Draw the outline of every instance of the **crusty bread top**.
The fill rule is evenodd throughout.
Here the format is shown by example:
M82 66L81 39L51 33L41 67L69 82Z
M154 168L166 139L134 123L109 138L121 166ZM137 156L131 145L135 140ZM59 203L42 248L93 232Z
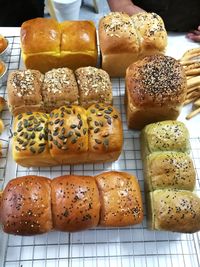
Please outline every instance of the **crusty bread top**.
M126 87L128 98L129 103L136 107L140 108L157 107L163 106L170 107L176 107L184 102L186 94L187 88L186 82L186 78L183 67L181 65L178 61L171 57L162 55L152 55L134 63L129 66L126 72Z

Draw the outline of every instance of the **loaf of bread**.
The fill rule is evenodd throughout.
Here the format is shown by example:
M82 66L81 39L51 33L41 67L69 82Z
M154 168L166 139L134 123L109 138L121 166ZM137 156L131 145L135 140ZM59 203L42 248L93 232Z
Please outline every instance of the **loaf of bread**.
M48 166L64 164L95 163L115 161L119 156L121 152L123 143L123 136L122 125L119 113L114 107L102 104L94 104L87 110L81 107L73 105L71 106L62 106L61 108L53 110L50 114L35 112L29 112L20 114L14 118L13 151L13 158L18 164L26 167L41 166Z
M193 162L188 154L180 152L168 151L162 151L160 152L154 152L147 156L144 162L143 166L145 182L145 188L147 192L152 191L159 189L164 189L166 188L171 189L186 190L193 191L195 186L196 180L196 171L195 173Z
M143 211L140 188L135 177L127 173L115 171L101 174L96 177L69 175L58 177L52 180L44 177L36 176L30 176L19 177L10 181L7 185L4 191L0 194L1 198L0 205L0 221L3 227L4 232L17 235L32 235L45 233L53 230L67 231L71 232L83 230L99 225L119 227L141 223L143 216Z
M45 18L36 18L24 22L21 27L21 39L22 55L26 68L39 70L44 73L54 68L64 67L68 67L74 70L77 68L85 66L96 66L97 62L97 53L96 32L94 23L90 21L67 21L60 23L53 19Z
M35 70L15 70L17 71L10 72L8 78L7 86L8 98L8 105L10 110L12 114L16 115L20 113L31 111L43 111L43 104L41 92L41 88L43 80L43 76L39 71Z
M165 48L167 44L167 33L165 29L164 24L162 20L157 14L153 13L140 13L131 17L124 13L117 12L113 12L105 16L101 19L99 25L99 40L102 57L102 68L108 72L110 76L115 77L124 77L126 72L127 67L132 63L148 55L164 53Z
M172 121L165 121L154 123L148 125L142 130L141 135L141 151L142 159L145 160L146 156L154 152L169 151L173 151L189 153L190 149L189 138L189 134L188 130L184 124L185 123L183 123L179 121L174 121L170 120Z
M143 214L142 199L141 194L137 193L141 191L137 180L134 176L127 173L121 172L112 172L106 172L96 176L96 179L99 191L101 207L100 220L99 225L107 227L126 226L141 223L143 219Z
M94 177L84 176L67 175L65 176L58 177L52 180L52 208L53 224L55 230L73 232L92 228L97 226L99 222L100 206L100 202L98 189Z
M176 60L174 58L162 55L152 55L145 58L130 65L127 69L125 83L126 81L126 101L127 119L128 127L134 129L141 129L146 125L150 123L165 120L175 120L179 115L184 102L187 90L186 79L185 73L180 63Z
M97 103L104 103L108 105L112 105L112 84L109 76L104 70L95 68L90 66L88 67L83 67L76 70L75 73L79 89L79 99L80 105L86 108L87 108L93 104Z
M148 225L150 229L170 231L177 232L188 233L192 233L196 232L200 230L200 198L195 194L189 191L179 190L172 190L166 189L164 190L156 190L149 193L148 200L149 208L148 215Z
M44 81L41 88L41 93L44 105L44 110L50 113L53 109L58 108L64 105L68 105L73 104L78 105L78 99L79 97L78 88L74 74L72 70L68 68L57 68L59 69L54 69L49 71L45 73L44 77Z
M80 105L85 108L87 108L95 103L104 103L108 105L112 104L112 85L108 74L103 70L92 67L83 67L76 70L75 73L69 68L59 68L50 70L43 75L38 71L29 69L24 71L21 70L11 71L9 75L7 83L8 101L10 112L15 116L21 113L31 111L44 111L49 112L64 105Z

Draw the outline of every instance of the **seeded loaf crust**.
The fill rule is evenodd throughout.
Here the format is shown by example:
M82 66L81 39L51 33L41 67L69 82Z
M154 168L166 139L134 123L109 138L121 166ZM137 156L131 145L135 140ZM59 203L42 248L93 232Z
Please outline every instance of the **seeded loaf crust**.
M28 113L23 113L14 118L12 152L14 160L19 164L26 167L31 167L50 166L55 165L58 163L51 157L48 142L48 123L49 115L44 113L38 112L26 112Z
M157 14L153 13L147 13L145 12L139 13L131 17L124 13L118 12L112 12L105 16L100 20L99 25L99 40L102 57L102 68L108 72L111 77L124 77L127 69L129 65L138 60L143 58L148 55L164 53L167 42L167 33L165 29L164 24L162 20Z
M72 70L68 68L57 68L59 69L54 69L49 71L45 73L44 78L44 83L43 81L41 92L44 104L44 107L45 111L50 112L54 109L69 104L77 104L78 106L78 89L76 81L74 74Z
M87 111L88 128L89 128L88 136L89 140L88 145L88 161L93 163L94 157L96 162L104 162L112 160L113 161L117 160L120 155L122 149L123 141L123 133L122 126L119 113L114 107L102 104L96 104L91 106Z
M134 129L141 129L146 125L153 122L168 120L175 120L179 115L184 102L187 90L186 77L183 68L179 62L173 58L162 55L152 55L145 58L130 65L126 72L126 80L125 78L126 86L125 100L127 111L127 119L128 127Z
M16 115L20 113L31 111L44 111L42 98L41 93L41 88L44 76L39 71L35 70L18 70L9 73L7 85L8 99L8 105L10 110L12 114Z
M17 178L9 181L6 187L2 193L0 205L0 222L5 233L18 235L32 235L46 233L52 230L68 231L71 232L83 230L100 225L118 227L136 224L141 222L143 218L143 209L140 188L136 177L124 172L110 172L106 173L102 173L95 177L88 176L66 175L51 179L39 176L30 175Z
M151 204L150 206L151 210L149 213L151 216L148 221L149 227L150 229L170 231L176 232L187 233L192 233L196 232L200 230L200 198L195 194L189 191L180 190L174 191L176 190L170 190L166 189L164 190L156 190L150 193L149 197Z
M72 232L84 230L95 227L99 224L100 206L100 202L98 189L94 177L88 176L65 175L56 178L52 180L52 194L51 192L52 200L52 206L53 224L55 230Z
M94 163L115 161L120 155L122 147L123 134L121 121L119 113L114 107L101 104L97 104L86 110L81 107L72 105L64 106L58 109L53 110L50 114L34 112L22 113L14 118L13 156L16 162L21 165L26 167L41 166L49 166L65 164L76 164L89 162Z
M79 90L79 102L82 107L87 108L93 104L97 103L104 103L108 105L112 105L112 84L109 76L104 70L95 68L88 66L90 67L85 67L77 69L75 72Z
M96 66L97 62L97 50L96 31L94 23L91 21L67 21L60 23L53 19L45 18L34 18L23 23L21 27L21 39L22 55L26 68L39 70L44 73L54 68L68 67L74 70L77 68L84 66Z
M100 220L99 225L107 227L115 227L126 226L141 223L143 219L143 215L142 198L137 179L134 176L124 172L110 171L112 172L106 172L96 176L96 181L98 186L100 197L101 207Z

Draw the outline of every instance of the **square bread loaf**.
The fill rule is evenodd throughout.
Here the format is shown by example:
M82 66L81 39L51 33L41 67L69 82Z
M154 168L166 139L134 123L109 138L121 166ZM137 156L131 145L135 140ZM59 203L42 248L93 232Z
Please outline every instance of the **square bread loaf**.
M94 23L91 21L68 21L60 23L53 19L45 18L36 18L24 22L21 27L21 39L22 55L26 68L39 70L44 73L54 68L64 67L68 67L74 70L79 67L86 66L96 66L97 62L97 50L96 31Z

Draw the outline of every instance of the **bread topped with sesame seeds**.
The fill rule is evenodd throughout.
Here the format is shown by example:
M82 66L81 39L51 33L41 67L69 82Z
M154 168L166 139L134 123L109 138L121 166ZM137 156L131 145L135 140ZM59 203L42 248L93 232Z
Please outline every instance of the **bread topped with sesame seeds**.
M97 226L114 227L121 227L141 223L143 219L143 208L140 187L136 177L130 174L123 172L112 171L93 176L65 175L51 179L44 177L32 175L25 176L10 180L2 193L2 199L0 203L0 222L5 233L19 235L32 235L46 233L52 230L56 230L68 232L72 232L84 230Z
M21 27L21 31L20 35L21 39L22 55L26 68L39 70L44 73L54 68L68 67L74 70L77 68L84 66L96 66L97 62L97 50L96 29L94 23L91 21L65 21L60 23L54 19L48 18L35 18L24 22Z
M101 206L100 220L99 225L107 227L126 226L141 223L143 219L143 211L142 198L138 181L133 175L123 172L109 171L96 176L97 185L99 190Z
M72 232L79 231L95 227L99 224L100 209L100 205L99 192L96 183L95 178L91 176L64 175L56 178L52 180L52 212L54 228L56 230Z
M79 99L78 88L77 83L73 72L71 69L67 68L57 68L59 69L54 69L49 71L45 73L44 77L44 81L41 88L41 92L44 104L44 108L47 112L51 112L53 109L58 108L64 105L73 104L78 105L78 97Z
M148 55L164 53L167 43L167 33L164 24L162 20L157 14L153 13L147 13L145 12L139 13L131 17L124 13L118 12L112 12L105 16L100 20L99 27L99 37L100 47L102 55L102 68L108 72L110 76L115 77L124 77L127 67L132 63Z
M19 164L26 167L41 166L48 166L68 164L90 163L111 162L117 160L122 150L123 138L122 124L119 113L114 107L103 104L94 104L87 110L80 106L72 105L63 106L58 109L55 109L49 114L38 112L29 112L20 114L14 118L13 149L13 159Z
M175 232L188 233L192 233L196 232L200 230L200 198L194 193L189 191L183 190L172 190L167 189L163 190L156 190L150 193L149 194L149 199L148 203L150 204L150 209L149 213L148 226L150 229L171 231Z
M10 110L12 114L17 115L17 114L29 111L43 111L43 103L41 93L41 88L44 76L39 71L35 70L17 70L9 73L7 85L8 99L8 105Z
M109 77L108 73L101 69L89 66L90 67L83 67L76 70L75 73L78 85L79 91L79 104L85 108L87 108L93 104L98 103L104 103L108 105L112 105L112 84Z
M186 78L184 70L180 63L174 58L162 55L154 55L152 56L148 56L130 65L127 70L125 79L126 85L126 95L127 119L128 127L134 129L141 129L146 125L153 122L167 120L171 119L172 120L176 119L180 113L186 95L187 89Z
M2 199L2 203L0 211L0 220L3 226L4 232L11 234L27 236L25 235L31 235L42 234L51 231L53 227L52 221L51 202L51 180L45 177L40 176L28 175L11 180L7 185L3 192Z

